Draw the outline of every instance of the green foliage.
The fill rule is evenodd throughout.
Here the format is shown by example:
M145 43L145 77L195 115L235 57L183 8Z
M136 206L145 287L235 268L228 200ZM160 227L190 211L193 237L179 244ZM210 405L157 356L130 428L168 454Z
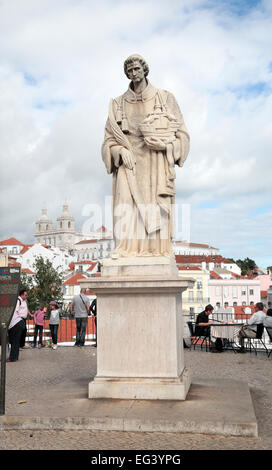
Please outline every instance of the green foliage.
M236 260L236 264L241 268L241 274L243 275L247 275L249 271L250 272L254 272L255 267L256 269L256 265L255 261L247 257L243 260L240 259Z
M35 275L31 277L31 278L22 272L21 279L21 287L26 289L28 292L28 305L29 309L32 313L43 306L47 306L48 307L51 300L55 300L59 307L61 307L63 302L63 296L62 289L63 277L53 266L49 260L45 260L40 256L38 256L34 264L34 269Z

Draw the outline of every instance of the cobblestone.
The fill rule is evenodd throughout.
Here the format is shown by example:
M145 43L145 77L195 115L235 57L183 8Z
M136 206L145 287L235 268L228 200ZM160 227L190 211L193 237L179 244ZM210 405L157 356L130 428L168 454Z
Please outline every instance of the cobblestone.
M131 450L197 450L272 449L272 360L261 353L256 356L248 353L242 356L232 352L216 355L204 352L185 350L185 361L193 376L217 377L219 382L221 378L232 378L248 382L258 423L259 433L259 438L232 437L197 434L101 431L32 431L22 430L0 431L0 449L15 450L32 450L36 449L43 450ZM72 385L77 384L77 397L86 397L87 391L87 385L90 379L96 372L96 349L91 347L81 349L69 347L60 347L55 351L50 349L34 350L24 350L20 352L20 358L18 363L7 363L7 380L6 413L16 415L28 414L31 410L31 401L40 397L40 406L44 413L49 404L52 408L50 389L51 385L57 385L64 398L68 395L71 400ZM21 400L26 400L25 404L17 404Z

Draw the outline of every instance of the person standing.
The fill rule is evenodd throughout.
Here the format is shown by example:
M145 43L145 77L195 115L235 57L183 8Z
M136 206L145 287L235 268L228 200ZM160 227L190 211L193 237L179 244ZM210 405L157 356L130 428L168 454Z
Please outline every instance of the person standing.
M35 312L33 317L34 317L35 326L34 335L34 339L33 341L32 348L36 348L36 343L38 332L39 334L39 343L38 348L44 347L42 343L42 338L44 322L45 316L46 316L47 308L48 307L44 306L43 307Z
M74 345L78 347L83 347L85 342L86 328L87 326L88 316L90 313L90 301L86 293L86 288L81 288L79 295L75 295L70 305L70 309L71 315L75 316L76 322L76 341Z
M28 308L27 307L27 312L26 312L24 317L22 317L24 324L24 329L21 335L20 344L20 349L28 348L30 346L28 345L26 346L25 342L27 333L27 329L26 320L28 315L32 316L33 317L30 312Z
M50 311L51 309L49 323L52 340L53 346L52 344L52 349L56 350L57 348L57 341L58 333L60 309L55 301L51 301L49 305L50 305Z
M28 312L28 308L26 300L27 298L27 290L23 289L19 291L19 295L13 316L8 327L9 342L11 345L10 354L7 362L16 362L19 358L19 353L21 337L23 333L25 328L25 324L24 320L27 316Z

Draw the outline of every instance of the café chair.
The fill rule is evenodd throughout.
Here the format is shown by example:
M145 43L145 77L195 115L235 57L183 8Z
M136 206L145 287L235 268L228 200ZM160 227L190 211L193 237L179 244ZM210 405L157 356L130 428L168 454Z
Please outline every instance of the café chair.
M206 353L210 348L210 332L206 335L197 335L195 331L195 325L193 322L189 321L190 322L187 322L191 337L191 345L190 350L193 345L195 351L196 344L197 345L198 345L200 341L201 351L204 343L205 345Z
M247 341L248 340L250 352L251 354L251 349L253 348L256 355L257 355L257 345L261 343L267 354L268 352L267 348L262 338L264 329L264 325L262 324L258 324L257 327L257 331L256 338L250 338L246 337ZM256 348L255 346L256 344Z
M272 343L272 327L266 327L266 330L271 343ZM271 354L272 350L272 347L269 352L267 349L268 359Z

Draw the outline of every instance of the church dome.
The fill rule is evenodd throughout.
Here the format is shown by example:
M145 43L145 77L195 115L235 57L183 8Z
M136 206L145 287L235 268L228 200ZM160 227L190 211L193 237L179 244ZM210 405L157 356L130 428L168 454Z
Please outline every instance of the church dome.
M47 214L47 209L45 208L42 209L42 214L38 222L51 222Z

